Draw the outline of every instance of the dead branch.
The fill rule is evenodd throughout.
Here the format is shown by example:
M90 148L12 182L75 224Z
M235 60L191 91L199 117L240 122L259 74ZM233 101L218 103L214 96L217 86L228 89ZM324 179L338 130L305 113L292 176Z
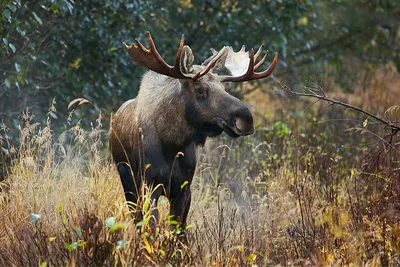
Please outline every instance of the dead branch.
M278 82L283 90L280 91L289 96L300 97L308 97L315 98L319 100L323 100L333 105L337 104L338 105L354 110L364 114L371 118L372 118L390 128L392 133L390 134L394 135L400 132L400 127L396 125L389 121L383 119L371 113L360 108L341 101L329 98L325 93L321 86L317 84L316 88L307 88L310 93L306 93L296 92L292 90L286 85L278 80Z

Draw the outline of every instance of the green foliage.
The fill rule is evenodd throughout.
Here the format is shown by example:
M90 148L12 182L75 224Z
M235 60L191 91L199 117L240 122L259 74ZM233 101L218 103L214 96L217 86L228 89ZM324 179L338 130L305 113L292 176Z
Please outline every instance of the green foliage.
M85 97L107 115L116 110L122 102L136 95L144 68L135 66L122 47L123 42L130 44L137 37L145 43L144 32L151 31L159 50L168 62L173 62L180 35L185 34L187 44L193 48L198 64L209 56L211 47L218 49L225 45L231 45L237 50L242 44L256 48L262 43L272 52L279 52L280 63L274 75L292 82L300 81L312 74L329 73L347 89L359 73L347 67L349 58L360 58L364 69L372 69L379 64L392 60L399 62L399 47L396 34L399 26L397 22L400 6L396 1L336 1L326 2L306 0L272 1L185 1L181 0L167 1L92 1L50 0L30 1L8 0L1 3L0 32L0 119L6 123L8 128L15 129L18 125L17 117L25 107L33 108L37 117L44 118L48 104L55 97L59 110L63 112L71 100L80 97ZM66 128L65 122L55 120L55 127ZM95 109L83 111L94 117ZM15 137L16 131L9 135Z

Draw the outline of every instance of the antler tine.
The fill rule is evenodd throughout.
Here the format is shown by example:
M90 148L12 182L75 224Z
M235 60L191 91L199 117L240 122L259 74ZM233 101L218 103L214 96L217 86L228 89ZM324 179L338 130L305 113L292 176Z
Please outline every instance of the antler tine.
M256 80L257 79L259 79L267 77L271 74L275 67L278 61L278 53L275 53L273 60L268 68L264 71L260 73L255 73Z
M180 62L180 58L182 53L182 51L184 44L184 34L182 34L178 50L176 55L175 66L179 66Z
M278 59L278 54L276 53L271 64L270 65L265 71L260 72L256 72L256 70L264 64L266 60L268 54L268 50L265 56L256 64L255 65L255 60L261 55L263 46L262 44L258 50L257 51L255 55L254 53L254 49L251 49L250 54L249 63L247 71L243 75L237 76L225 76L220 80L223 82L228 82L226 81L235 82L241 82L259 79L265 78L267 77L271 74L275 67L277 63ZM245 52L241 50L240 52Z
M198 79L203 76L207 74L213 67L214 69L214 67L217 62L221 57L223 55L220 51L207 65L203 70L197 73L196 74L192 79L194 80Z
M154 42L149 31L146 33L150 48L150 49L145 48L138 40L135 39L136 45L129 46L124 43L124 46L133 60L156 72L170 77L182 79L188 79L192 78L192 75L186 75L182 73L179 66L180 62L180 59L184 43L184 36L182 35L179 47L176 56L175 65L171 66L165 62L157 50Z
M153 40L149 31L146 32L147 36L150 47L150 50L149 50L156 58L159 62L167 68L171 70L173 69L173 67L166 63L158 52L156 48ZM140 42L139 43L140 45Z
M255 55L255 59L256 61L261 54L262 52L262 49L264 45L262 44L257 51Z
M261 66L263 65L266 60L266 59L268 55L269 51L267 50L265 55L264 56L260 61L261 62L259 62L255 65L254 70L255 71Z
M250 57L250 59L248 69L245 75L248 76L252 74L253 72L255 59L254 50L255 49L251 48Z

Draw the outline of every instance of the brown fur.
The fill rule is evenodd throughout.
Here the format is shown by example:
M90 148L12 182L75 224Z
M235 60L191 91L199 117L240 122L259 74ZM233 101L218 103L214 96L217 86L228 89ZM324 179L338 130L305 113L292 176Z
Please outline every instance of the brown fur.
M190 203L190 186L196 165L196 145L203 145L207 137L219 135L224 131L233 137L254 133L253 121L250 111L242 102L226 93L224 87L220 82L218 75L210 72L197 81L175 79L150 71L144 75L138 95L136 99L125 102L113 117L110 135L110 147L119 172L126 196L128 201L137 202L140 192L136 187L140 187L143 180L154 185L162 184L165 190L160 190L154 193L153 197L155 201L161 194L166 194L171 202L171 214L176 216L181 225L185 224L186 218ZM195 65L192 69L195 73L204 67ZM189 184L181 190L181 186L186 180ZM151 164L150 168L145 168L146 164ZM183 153L177 158L179 152ZM240 125L240 129L236 125Z

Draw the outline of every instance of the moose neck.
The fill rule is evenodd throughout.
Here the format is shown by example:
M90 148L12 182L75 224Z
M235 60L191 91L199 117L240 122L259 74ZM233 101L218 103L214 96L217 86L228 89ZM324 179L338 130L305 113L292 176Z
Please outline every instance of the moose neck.
M147 130L155 132L158 138L164 145L176 147L178 151L198 139L194 128L188 124L185 114L185 95L178 79L172 78L149 71L144 75L137 98L137 105L140 123L146 134Z

